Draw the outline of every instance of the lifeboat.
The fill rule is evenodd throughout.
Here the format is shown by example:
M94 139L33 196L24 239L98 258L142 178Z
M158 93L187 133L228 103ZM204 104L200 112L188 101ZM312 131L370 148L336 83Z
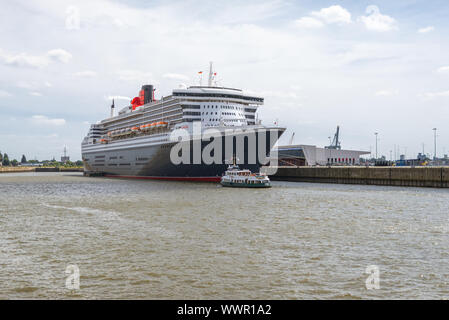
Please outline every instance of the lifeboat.
M100 139L100 143L102 144L106 144L107 142L107 140L105 139Z
M158 122L154 124L155 126L155 128L162 128L166 126L167 124L168 123L164 122L160 121L162 122Z
M132 127L131 130L133 132L138 132L139 131L139 127Z
M148 131L149 129L149 124L145 124L145 125L140 126L140 130L144 131Z

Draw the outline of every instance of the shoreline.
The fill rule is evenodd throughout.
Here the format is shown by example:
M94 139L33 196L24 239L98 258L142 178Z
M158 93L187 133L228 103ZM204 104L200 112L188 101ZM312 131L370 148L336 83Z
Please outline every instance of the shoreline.
M56 167L0 167L0 174L3 173L10 173L31 172L83 172L85 168L79 167L70 168Z

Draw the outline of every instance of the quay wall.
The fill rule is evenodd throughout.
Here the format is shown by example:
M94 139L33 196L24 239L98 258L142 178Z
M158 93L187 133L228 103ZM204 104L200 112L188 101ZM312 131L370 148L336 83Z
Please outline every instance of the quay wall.
M271 180L286 181L310 182L327 183L354 184L379 185L400 186L449 188L449 167L363 167L349 166L347 167L278 167L276 173L270 176Z
M85 170L82 168L75 168L53 167L6 167L0 166L0 173L4 173L25 172L82 172Z
M22 172L31 172L35 171L35 167L8 167L0 166L0 173L5 173Z

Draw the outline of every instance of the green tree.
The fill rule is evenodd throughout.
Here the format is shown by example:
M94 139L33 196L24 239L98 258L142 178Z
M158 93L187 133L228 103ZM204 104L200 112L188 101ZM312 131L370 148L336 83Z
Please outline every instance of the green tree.
M22 155L21 162L22 164L27 163L27 159L26 159L25 155Z
M10 164L9 158L7 154L5 153L3 156L3 160L2 162L4 166L9 166Z
M0 152L0 163L1 165L3 161L3 157L1 151Z
M19 162L15 159L14 158L11 162L11 165L15 167L19 165Z

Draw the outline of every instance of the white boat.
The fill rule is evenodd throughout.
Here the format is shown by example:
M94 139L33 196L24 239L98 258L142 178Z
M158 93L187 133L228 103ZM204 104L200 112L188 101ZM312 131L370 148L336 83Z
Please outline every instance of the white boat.
M236 165L234 164L229 166L227 170L222 177L220 182L223 186L228 187L234 187L257 188L267 188L271 187L270 181L267 175L262 173L253 173L247 169L241 169Z

